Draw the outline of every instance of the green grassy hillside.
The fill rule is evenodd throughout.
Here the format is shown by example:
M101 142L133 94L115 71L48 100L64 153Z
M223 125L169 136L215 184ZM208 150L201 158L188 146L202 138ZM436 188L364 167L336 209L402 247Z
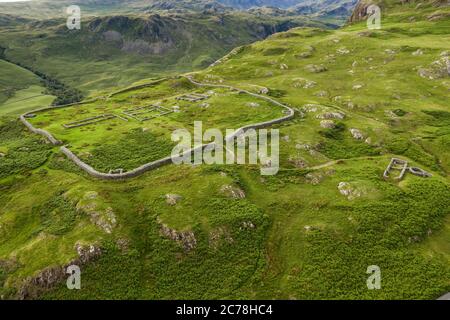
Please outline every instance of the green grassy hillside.
M34 21L0 30L0 47L5 48L4 55L8 60L49 76L71 87L79 89L87 95L98 95L112 89L127 86L136 81L200 69L209 65L235 47L263 39L274 32L285 31L292 27L304 25L311 26L324 26L324 24L305 18L259 17L245 13L231 13L222 14L194 13L159 15L155 14L118 15L95 17L83 17L81 30L67 30L64 16L42 21Z
M191 75L201 82L228 84L255 92L268 88L268 95L296 109L296 118L274 127L280 129L280 170L277 175L261 177L258 166L228 165L168 165L128 181L101 181L91 178L38 136L29 134L19 122L2 120L0 124L0 262L0 293L3 298L89 299L433 299L450 290L450 177L450 112L448 103L450 35L449 7L432 0L400 5L400 1L385 1L381 30L368 30L364 21L333 31L314 28L298 28L247 46L215 66ZM219 91L203 112L197 104L182 106L184 112L146 124L148 128L122 134L118 128L94 124L83 131L65 131L61 125L70 119L106 110L119 111L140 101L172 103L171 96L194 89L175 81L117 95L107 100L70 109L53 110L32 120L36 126L46 128L85 154L86 159L101 159L95 155L115 155L112 161L135 160L143 152L150 156L166 147L168 142L154 138L155 129L161 133L169 126L187 125L199 116L206 115L212 126L235 126L254 117L253 111L240 107L251 102ZM383 173L392 157L400 158L431 173L433 177L423 178L407 173L403 180L383 179ZM68 290L58 268L79 257L82 252L82 290ZM379 265L382 275L381 290L368 290L366 269L369 265ZM101 248L101 255L87 258L79 246ZM277 111L261 104L262 118ZM121 149L105 148L98 142L109 141L109 145Z
M51 104L55 97L46 94L41 79L31 72L18 66L0 59L0 116L11 115L17 115L33 109Z

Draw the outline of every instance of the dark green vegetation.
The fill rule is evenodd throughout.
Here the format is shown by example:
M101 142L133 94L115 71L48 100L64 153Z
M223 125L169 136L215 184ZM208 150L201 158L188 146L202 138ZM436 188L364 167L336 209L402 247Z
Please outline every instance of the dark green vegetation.
M284 31L297 26L325 26L324 24L305 17L287 17L259 16L243 12L192 12L183 14L168 12L159 14L142 11L131 14L93 16L83 11L81 30L68 30L66 23L67 16L62 13L64 5L60 3L58 14L44 21L32 21L0 29L0 47L5 48L4 55L6 59L42 74L49 80L50 87L59 95L58 104L76 100L80 93L65 89L68 87L79 89L85 94L97 94L113 88L121 88L140 80L199 69L209 65L235 47L263 39L276 32ZM65 85L62 89L60 83Z
M164 158L170 155L174 145L156 136L149 132L143 132L142 129L135 129L121 138L115 144L107 144L99 146L93 149L92 154L92 158L88 160L88 163L95 168L103 172L107 172L113 168L122 168L126 170L134 169L144 164L160 159Z
M46 89L45 94L56 97L56 98L51 105L62 105L80 102L83 98L81 91L67 86L58 80L39 71L37 71L30 67L23 65L19 62L13 63L15 62L10 61L5 57L3 57L3 60L9 62L29 71L33 73L39 78L41 83ZM13 87L13 88L17 90L17 87Z
M98 181L89 177L57 152L41 142L42 153L36 163L0 178L0 282L4 297L17 297L23 278L36 276L50 266L63 265L77 257L75 243L102 247L102 256L82 267L82 290L68 291L62 281L40 297L46 299L125 298L180 299L242 298L283 299L433 299L450 290L450 131L448 97L450 86L447 69L450 46L448 7L438 6L436 0L402 5L392 0L383 2L383 29L368 31L362 21L336 31L307 28L298 28L246 47L222 63L192 75L199 81L228 84L256 92L265 87L271 96L297 109L296 118L279 126L281 137L281 167L278 175L262 177L257 166L166 166L131 180L119 182ZM235 128L238 123L250 123L278 111L262 104L256 109L241 107L255 101L217 89L208 109L199 108L201 103L180 105L184 111L145 125L148 130L113 122L65 132L61 124L107 110L115 112L156 100L171 106L175 95L201 90L177 78L145 88L131 90L76 107L41 113L31 121L71 145L78 154L102 150L98 143L110 140L102 154L125 167L145 155L151 157L167 147L160 139L173 129L188 126L195 120L203 120L207 127ZM32 151L39 138L25 132L17 123L2 120L0 151L8 158L17 140ZM433 174L431 178L424 179L408 173L402 181L381 178L393 155ZM378 264L382 274L381 290L366 290L367 268ZM122 145L125 137L150 140L153 148L129 149ZM118 153L117 145L127 156ZM255 113L247 116L242 111Z
M0 167L0 178L4 178L13 174L24 173L32 169L38 168L44 164L51 151L49 147L38 137L34 136L26 135L23 126L16 121L10 121L5 123L0 123L0 150L1 154Z
M194 121L202 121L205 129L213 127L223 130L230 129L237 129L246 125L276 119L283 116L281 107L273 105L264 100L230 90L204 87L198 87L184 78L176 78L163 81L153 82L143 88L126 90L106 98L101 98L93 102L37 112L34 118L29 120L36 127L46 130L65 143L70 144L70 149L80 156L86 163L103 172L119 168L128 171L150 162L170 156L173 148L176 144L171 141L171 135L174 130L184 128L193 134ZM157 104L170 111L178 108L174 112L146 121L142 121L126 113L133 109ZM75 128L63 127L74 121L79 121L100 115L101 114L114 114L116 118ZM189 93L206 94L208 98L196 103L177 99ZM139 109L142 118L157 113L147 112ZM258 107L252 107L251 103L256 103Z
M45 95L46 89L43 85L42 81L36 75L29 71L6 61L0 59L0 67L1 71L0 80L0 115L17 115L29 110L51 104L54 99L54 96Z

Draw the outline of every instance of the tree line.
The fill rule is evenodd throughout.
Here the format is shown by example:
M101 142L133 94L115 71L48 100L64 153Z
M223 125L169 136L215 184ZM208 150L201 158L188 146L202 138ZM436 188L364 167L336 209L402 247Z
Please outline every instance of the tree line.
M2 59L9 62L28 70L38 76L41 80L46 89L46 93L54 96L57 98L53 101L52 105L63 105L82 101L84 97L81 91L75 88L73 88L65 84L53 77L49 75L35 69L20 62L13 61L6 57L5 53L6 49L0 46L0 59Z

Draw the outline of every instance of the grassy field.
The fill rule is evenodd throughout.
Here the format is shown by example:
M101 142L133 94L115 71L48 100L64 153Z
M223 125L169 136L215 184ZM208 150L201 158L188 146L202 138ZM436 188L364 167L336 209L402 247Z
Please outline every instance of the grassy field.
M0 68L2 71L0 75L0 116L13 115L18 115L27 111L40 107L50 105L54 98L54 97L45 94L45 90L39 78L31 72L8 62L0 59Z
M270 96L297 109L295 119L274 127L280 129L280 170L277 175L262 177L258 167L241 165L165 166L128 181L112 182L92 179L39 137L28 133L17 121L0 119L0 249L0 293L5 297L17 297L24 279L35 276L50 266L63 265L77 257L76 244L91 244L102 248L101 256L82 267L82 289L70 291L62 280L38 296L44 299L215 299L433 299L450 290L449 210L450 206L450 112L448 104L449 81L446 62L450 48L449 19L428 19L434 13L448 12L449 8L437 8L425 1L419 11L415 5L385 6L382 30L368 30L363 22L334 31L311 28L298 28L245 47L241 52L219 65L193 74L197 81L228 84L256 92L265 86ZM175 96L188 92L206 92L180 80L170 80L148 88L123 93L90 104L42 113L32 120L36 126L45 128L70 145L80 156L84 152L115 162L115 166L132 166L167 147L166 138L171 129L189 126L196 119L215 126L235 128L239 125L277 116L276 110L259 101L260 107L253 109L246 106L252 99L218 89L206 102L209 108L174 100ZM88 127L65 129L62 124L105 112L119 113L131 107L160 101L163 106L179 105L182 111L145 123L116 120ZM393 156L432 173L432 178L421 178L408 173L403 180L383 179L383 172ZM366 290L367 268L378 264L382 274L381 290ZM97 168L108 170L107 161L91 161ZM135 141L141 148L124 148L125 141ZM241 191L245 196L232 196L226 188ZM167 235L167 227L179 236L177 241ZM334 121L333 126L323 126L323 119ZM343 183L346 193L337 187Z
M194 121L202 121L203 130L217 128L225 134L226 129L235 130L246 125L262 122L282 117L282 108L271 104L264 100L229 90L194 86L186 78L162 82L143 89L129 91L90 103L40 112L30 121L35 127L47 130L54 136L66 144L87 163L102 171L119 168L130 170L149 162L169 156L175 144L171 140L171 133L178 129L185 129L194 134ZM108 120L73 128L63 127L74 123L104 114L117 116ZM184 95L192 93L207 96L208 98L195 102L180 100ZM160 106L165 109L154 110L154 106ZM144 120L152 115L156 118ZM135 117L130 112L137 112ZM146 106L150 109L139 109ZM162 115L167 111L172 113Z
M96 96L117 88L122 88L140 80L178 74L204 68L237 46L244 45L262 39L278 30L287 30L291 26L326 26L322 23L301 17L293 18L261 17L239 12L233 12L220 15L193 13L187 13L183 15L171 14L135 14L111 16L83 16L83 27L78 31L67 30L65 16L60 15L53 19L0 29L0 48L8 59L44 73L55 78L71 87L79 89L86 95Z

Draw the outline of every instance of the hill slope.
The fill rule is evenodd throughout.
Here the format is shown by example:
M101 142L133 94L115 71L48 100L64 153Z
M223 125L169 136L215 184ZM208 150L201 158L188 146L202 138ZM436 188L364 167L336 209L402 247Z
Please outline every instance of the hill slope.
M0 116L7 115L18 115L35 108L51 104L54 99L54 97L46 93L46 89L43 84L40 78L31 72L8 62L0 59L0 68L2 71L0 77Z
M296 118L277 126L281 135L280 171L276 176L261 177L259 167L231 165L167 166L128 181L104 182L90 178L59 153L26 131L17 122L3 122L0 127L0 171L0 293L7 297L35 298L178 299L433 299L450 290L450 184L450 112L448 104L450 39L448 15L450 8L430 1L400 5L400 1L385 1L381 30L368 30L364 21L335 31L312 28L297 28L243 48L214 66L192 75L198 82L228 84L255 92L262 92L296 109ZM216 117L230 111L226 120L229 127L251 119L236 113L236 109L255 113L256 101L237 102L243 95L205 88L213 91L207 107L204 102L180 104L181 113L174 113L167 122L160 118L103 145L96 145L95 140L121 130L120 122L95 125L67 133L51 119L82 116L89 104L39 115L33 120L36 125L57 127L63 137L95 137L78 148L90 150L83 156L94 160L100 155L114 155L113 161L163 149L168 145L159 142L160 132L181 118L204 119L208 128L214 126ZM200 91L184 78L174 78L143 88L132 89L95 102L90 111L137 106L143 101L165 102L182 93ZM393 156L432 173L432 177L422 178L407 172L403 180L383 179L383 172ZM66 290L63 266L74 261L82 266L82 290ZM367 267L380 266L382 278L381 290L367 290Z
M94 17L84 21L81 31L67 29L64 22L58 19L36 22L0 32L0 46L6 48L5 55L10 60L52 76L69 85L80 89L87 93L102 89L125 86L141 79L176 73L205 67L235 47L266 37L275 32L283 31L295 26L304 25L319 26L323 24L308 20L262 17L258 18L247 14L220 14L216 15L193 13L180 15L161 15Z

